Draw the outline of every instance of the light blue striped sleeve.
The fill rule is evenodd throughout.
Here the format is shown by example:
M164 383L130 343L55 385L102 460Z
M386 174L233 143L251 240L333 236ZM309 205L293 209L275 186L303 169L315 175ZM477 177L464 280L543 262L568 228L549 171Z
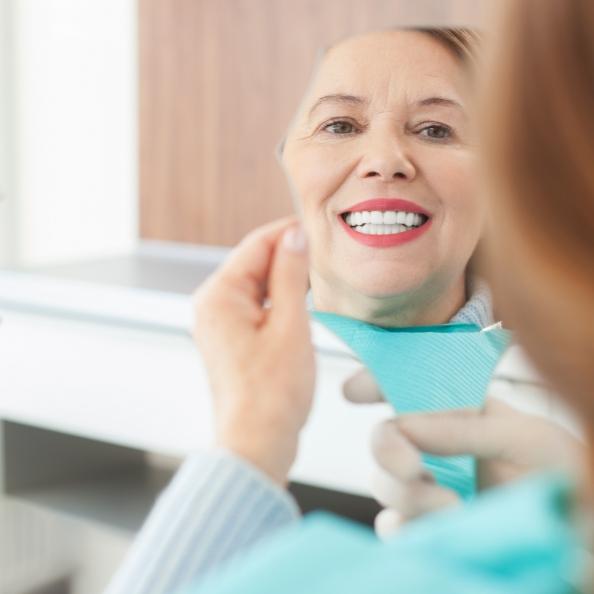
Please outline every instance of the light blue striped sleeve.
M135 541L126 559L104 594L169 594L183 589L220 564L279 528L299 519L299 510L292 496L247 462L222 449L207 452L195 453L186 460L157 502Z

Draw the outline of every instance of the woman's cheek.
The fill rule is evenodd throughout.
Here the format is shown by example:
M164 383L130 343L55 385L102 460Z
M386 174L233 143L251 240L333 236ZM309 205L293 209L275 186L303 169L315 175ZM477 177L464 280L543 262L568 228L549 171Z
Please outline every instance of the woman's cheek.
M294 159L288 172L295 190L298 194L297 198L306 211L315 210L320 214L326 207L328 202L336 192L341 184L341 178L339 164L332 154L328 154L327 150L311 147L303 149L299 157Z
M454 153L447 157L435 162L431 174L430 185L435 191L443 213L443 221L441 243L449 246L446 251L458 253L465 258L474 250L482 233L484 218L484 208L476 190L477 186L475 179L475 158L466 154Z
M323 222L321 207L324 202L324 196L326 176L322 174L322 169L311 155L304 155L303 151L298 155L291 155L291 159L285 160L285 171L291 182L292 189L296 194L295 198L300 205L306 232L309 238L310 246L310 252L317 252L319 248L320 238L326 235L320 227Z
M296 151L286 163L285 168L289 178L292 182L295 189L299 194L298 198L303 201L307 199L312 189L316 184L316 180L319 180L321 176L321 168L309 151L305 149L301 149L300 151Z
M431 171L430 185L434 188L445 210L468 211L479 211L480 205L477 197L475 178L476 171L475 166L475 159L464 154L455 153L448 158L443 158L435 161Z

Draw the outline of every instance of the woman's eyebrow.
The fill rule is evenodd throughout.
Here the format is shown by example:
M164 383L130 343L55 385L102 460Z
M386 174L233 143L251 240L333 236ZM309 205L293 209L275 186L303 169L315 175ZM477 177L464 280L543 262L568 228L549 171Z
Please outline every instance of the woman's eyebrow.
M342 94L332 94L330 95L322 96L316 101L312 107L309 112L309 118L317 108L321 105L328 102L332 102L341 104L356 105L365 105L368 101L358 96Z
M458 102L453 99L445 97L439 96L433 96L418 101L414 104L419 107L432 106L436 105L438 106L453 107L460 110L464 112L464 107Z

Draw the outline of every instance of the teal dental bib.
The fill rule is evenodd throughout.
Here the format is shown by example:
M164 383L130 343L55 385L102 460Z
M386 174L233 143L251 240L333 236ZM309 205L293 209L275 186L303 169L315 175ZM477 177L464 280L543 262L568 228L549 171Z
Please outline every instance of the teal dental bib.
M357 320L325 312L312 312L312 317L325 326L348 345L372 374L385 397L399 413L427 412L470 407L477 408L483 405L488 385L495 367L510 342L510 332L500 328L484 331L472 324L447 324L434 326L399 328L383 328ZM469 456L442 457L423 455L424 464L439 484L455 490L464 499L470 499L475 494L475 461Z

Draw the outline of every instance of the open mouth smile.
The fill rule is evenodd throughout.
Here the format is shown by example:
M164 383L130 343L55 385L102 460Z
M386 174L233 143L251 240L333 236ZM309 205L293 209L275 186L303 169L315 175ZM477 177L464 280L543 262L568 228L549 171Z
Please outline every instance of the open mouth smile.
M426 232L431 224L431 215L419 206L409 201L397 199L380 198L362 202L340 213L339 217L343 227L352 238L366 245L374 247L390 247L411 241Z

